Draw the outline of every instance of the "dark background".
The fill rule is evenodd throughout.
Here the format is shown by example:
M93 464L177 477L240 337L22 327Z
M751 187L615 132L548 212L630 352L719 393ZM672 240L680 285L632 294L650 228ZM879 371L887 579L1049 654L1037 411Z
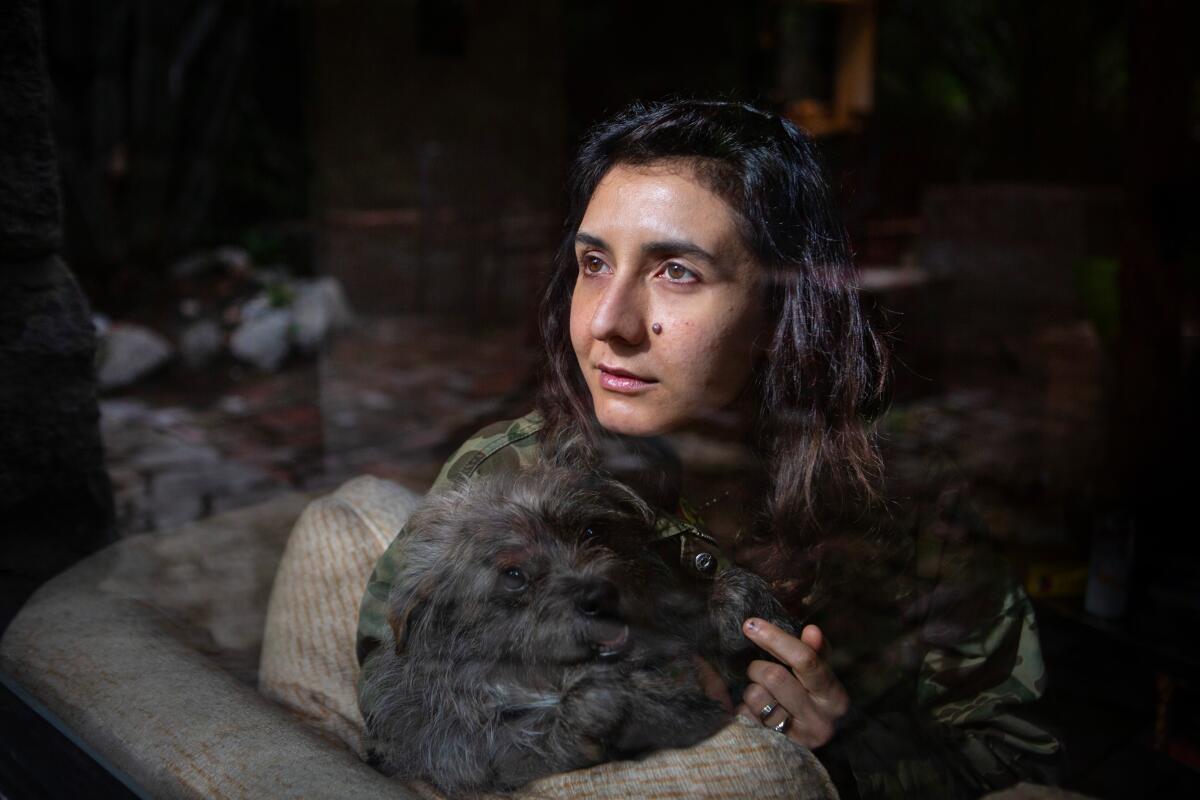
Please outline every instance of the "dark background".
M43 0L40 7L49 123L60 182L61 238L50 241L79 283L74 319L102 314L98 343L79 333L61 376L32 377L14 339L0 340L6 410L67 395L76 399L9 436L0 504L34 533L9 534L4 621L36 585L82 553L123 534L166 528L294 488L323 488L361 471L426 484L448 451L482 423L528 408L535 299L563 217L563 183L571 148L588 126L632 101L689 95L743 100L787 114L818 136L863 270L863 293L898 355L891 410L881 423L888 462L897 473L937 475L936 496L948 485L978 508L978 533L1006 551L1037 600L1052 681L1044 713L1067 742L1066 785L1102 798L1195 792L1199 765L1195 684L1200 585L1193 503L1200 263L1200 84L1194 3L986 0L694 3L411 0L138 1ZM342 333L264 369L227 352L253 296L285 309L305 280L336 278L356 318ZM88 347L103 364L111 326L144 326L178 349L137 381L95 389ZM1123 619L1101 620L1083 609L1084 580L1098 540L1116 531L1134 543ZM221 351L192 362L180 344L205 319L220 329ZM7 320L31 317L19 280L6 296ZM29 253L6 252L5 281L28 273Z

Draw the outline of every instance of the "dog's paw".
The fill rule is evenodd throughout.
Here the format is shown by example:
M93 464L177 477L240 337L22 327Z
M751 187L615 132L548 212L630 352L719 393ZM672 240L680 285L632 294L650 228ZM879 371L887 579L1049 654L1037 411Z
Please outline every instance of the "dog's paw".
M573 729L584 735L602 738L617 726L627 712L631 694L630 688L624 684L621 670L605 666L588 669L581 669L571 676L559 702L559 713Z
M793 635L799 635L799 626L787 612L773 594L768 583L760 577L744 569L731 568L724 571L715 579L709 603L709 617L718 639L720 648L729 654L749 649L753 646L742 632L742 625L749 617L758 617L767 620Z

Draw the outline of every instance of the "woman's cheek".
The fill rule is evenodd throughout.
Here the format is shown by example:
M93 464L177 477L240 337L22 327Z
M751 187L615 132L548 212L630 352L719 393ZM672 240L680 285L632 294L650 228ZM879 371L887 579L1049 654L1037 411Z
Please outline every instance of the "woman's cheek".
M725 347L718 337L714 337L711 332L691 322L685 322L678 326L680 348L672 360L679 366L680 374L694 398L694 404L701 407L714 408L723 405L726 393L727 371L722 364Z
M580 298L578 290L572 300L571 311L569 319L569 333L573 349L582 369L590 350L591 345L590 326L590 315L584 301Z
M713 407L722 408L731 403L740 395L753 369L753 333L744 325L738 324L722 328L717 335L707 341L703 359L709 386L708 392Z

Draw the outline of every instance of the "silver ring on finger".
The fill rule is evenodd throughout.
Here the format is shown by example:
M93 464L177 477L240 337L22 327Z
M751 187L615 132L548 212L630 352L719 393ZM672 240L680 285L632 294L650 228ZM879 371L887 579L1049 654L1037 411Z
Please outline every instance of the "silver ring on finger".
M760 719L764 721L778 708L778 703L772 702L762 708L759 713Z
M786 732L791 722L791 716L784 716L784 719L772 727L773 730L782 734Z

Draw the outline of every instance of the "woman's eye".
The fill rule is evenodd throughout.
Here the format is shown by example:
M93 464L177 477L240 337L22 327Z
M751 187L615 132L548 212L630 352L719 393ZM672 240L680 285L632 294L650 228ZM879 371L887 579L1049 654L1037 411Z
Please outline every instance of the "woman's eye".
M580 268L585 274L592 275L600 274L605 270L607 265L600 259L594 256L584 256L580 261Z
M517 568L509 568L501 575L501 584L505 590L512 592L520 592L527 588L529 584L528 578L522 570Z
M667 264L664 268L662 273L672 282L681 283L693 283L698 281L698 277L694 271L677 263L672 262Z

